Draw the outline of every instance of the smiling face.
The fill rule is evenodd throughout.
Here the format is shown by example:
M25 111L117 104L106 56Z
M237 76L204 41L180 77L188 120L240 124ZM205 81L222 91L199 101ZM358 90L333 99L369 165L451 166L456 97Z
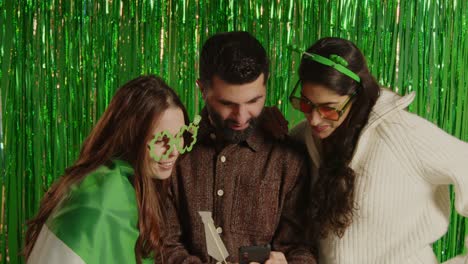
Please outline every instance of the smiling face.
M302 87L302 96L311 102L316 105L320 105L332 107L337 109L341 109L343 105L348 101L349 95L340 95L325 86L305 82ZM346 118L352 106L351 104L343 113L340 118L336 121L329 120L322 118L316 109L310 113L306 114L305 115L312 129L313 135L321 139L327 138L329 136L334 132L337 127L339 127Z
M152 158L150 159L151 161L152 172L155 178L160 179L166 179L171 175L175 162L179 155L179 153L176 147L172 146L166 138L161 138L160 140L156 141L153 147L152 146L153 155L158 156L162 156L169 151L166 158L157 161ZM171 107L164 111L158 121L156 127L153 131L153 136L164 131L169 132L172 136L176 136L180 130L185 124L184 119L184 115L181 109L176 107ZM180 144L183 144L183 138L182 141Z
M210 118L210 120L215 127L223 131L224 137L229 141L237 142L245 139L253 128L257 117L259 116L263 109L266 95L266 90L263 73L257 79L249 83L243 84L231 84L224 81L217 76L213 77L210 87L202 88L203 97L205 101Z

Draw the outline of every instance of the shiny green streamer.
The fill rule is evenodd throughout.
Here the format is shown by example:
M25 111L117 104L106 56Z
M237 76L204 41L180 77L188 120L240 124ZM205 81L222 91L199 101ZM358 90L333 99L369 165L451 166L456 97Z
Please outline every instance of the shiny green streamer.
M217 0L198 1L190 0L144 0L126 1L120 0L96 1L32 0L22 1L0 0L0 173L1 178L0 259L1 263L23 263L18 254L22 246L25 221L37 212L40 199L50 185L76 158L82 142L108 104L117 87L140 74L155 73L162 76L181 96L191 116L199 112L203 104L195 84L198 71L199 50L207 37L217 32L232 30L245 30L251 32L263 43L271 57L271 76L268 83L267 105L277 105L293 125L304 117L289 105L287 96L296 80L299 55L286 48L292 44L305 48L321 37L330 36L344 37L356 43L367 57L370 69L380 83L402 94L412 91L417 91L417 97L410 110L429 120L460 139L468 142L468 1L408 0L335 0L300 1L250 0L227 1ZM463 252L463 239L467 231L468 221L453 210L449 232L433 246L440 262Z

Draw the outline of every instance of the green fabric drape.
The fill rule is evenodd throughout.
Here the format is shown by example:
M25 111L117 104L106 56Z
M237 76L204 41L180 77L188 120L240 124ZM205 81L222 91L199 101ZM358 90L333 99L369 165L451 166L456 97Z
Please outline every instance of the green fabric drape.
M252 33L263 43L271 57L271 76L268 82L267 105L277 105L290 121L291 126L304 117L289 105L287 97L297 79L299 55L288 49L289 44L305 48L321 37L338 36L350 39L360 47L368 60L371 71L381 84L403 94L409 91L417 91L417 97L410 110L433 122L458 138L468 141L468 1L408 0L328 0L278 1L272 0L248 1L138 0L132 1L114 0L102 1L26 0L22 1L0 0L0 98L1 102L0 163L1 188L0 241L0 262L5 263L23 263L18 254L22 246L26 220L37 212L40 199L50 185L76 158L81 144L109 102L117 87L140 74L154 73L162 76L179 93L192 116L199 111L203 104L195 84L198 73L197 61L202 43L213 33L231 30L246 30ZM453 212L449 232L433 246L441 262L463 251L463 239L467 231L468 221Z

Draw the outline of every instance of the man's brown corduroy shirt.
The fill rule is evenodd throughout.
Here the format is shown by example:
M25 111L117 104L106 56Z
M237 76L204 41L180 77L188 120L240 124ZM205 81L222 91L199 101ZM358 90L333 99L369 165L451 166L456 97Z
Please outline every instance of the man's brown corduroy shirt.
M315 263L315 259L308 246L308 242L304 239L303 214L301 206L306 201L301 199L307 187L307 168L305 162L305 154L294 149L289 145L287 139L276 140L268 136L264 129L257 128L246 141L238 144L222 144L209 122L205 109L202 116L197 143L191 152L181 157L171 178L170 194L167 206L167 236L164 241L165 247L164 257L169 264L193 263L217 263L207 254L204 226L198 213L200 211L211 211L218 232L230 255L227 260L233 263L238 262L238 250L240 246L263 245L271 245L272 250L283 252L289 263Z

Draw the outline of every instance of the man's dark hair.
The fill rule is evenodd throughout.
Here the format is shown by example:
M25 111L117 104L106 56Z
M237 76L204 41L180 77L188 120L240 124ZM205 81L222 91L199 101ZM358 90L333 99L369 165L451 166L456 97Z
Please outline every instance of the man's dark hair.
M269 64L266 51L257 39L247 32L238 31L240 32L229 32L217 34L210 37L203 45L200 58L200 80L204 85L209 86L212 78L216 75L225 82L233 84L242 84L249 83L257 79L263 72L264 76L264 82L266 83L269 73Z

